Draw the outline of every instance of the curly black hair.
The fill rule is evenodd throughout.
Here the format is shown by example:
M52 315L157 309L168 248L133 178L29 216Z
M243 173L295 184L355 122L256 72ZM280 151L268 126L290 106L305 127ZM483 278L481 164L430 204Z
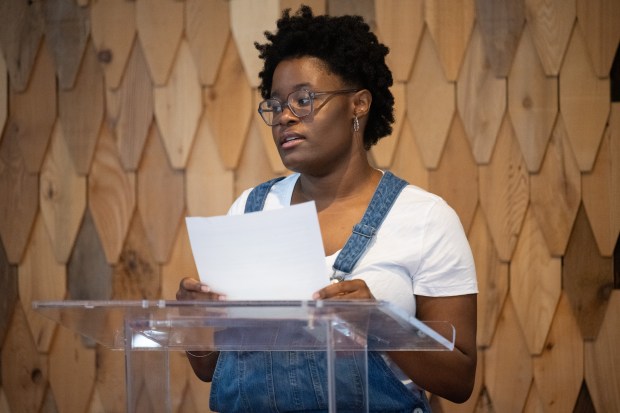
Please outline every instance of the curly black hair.
M273 74L278 64L283 60L306 56L319 58L326 64L329 71L341 77L344 81L352 86L369 90L373 98L364 135L364 143L367 150L381 138L389 135L392 131L394 98L389 88L393 83L392 75L384 60L390 50L380 42L361 17L349 15L342 16L314 15L310 7L303 5L293 16L290 9L284 10L282 16L277 22L277 31L273 33L268 31L264 33L268 42L264 44L255 43L260 58L264 60L263 70L259 74L261 81L259 87L262 98L269 98L271 91Z

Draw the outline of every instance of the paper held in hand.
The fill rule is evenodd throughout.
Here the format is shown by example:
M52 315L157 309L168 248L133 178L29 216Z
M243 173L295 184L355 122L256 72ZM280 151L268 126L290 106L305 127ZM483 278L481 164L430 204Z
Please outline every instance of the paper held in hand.
M209 285L212 290L226 295L228 300L310 300L314 292L329 284L329 270L326 266L324 252L318 219L314 202L307 202L280 209L263 211L239 215L207 217L186 217L186 223L193 254L201 281Z

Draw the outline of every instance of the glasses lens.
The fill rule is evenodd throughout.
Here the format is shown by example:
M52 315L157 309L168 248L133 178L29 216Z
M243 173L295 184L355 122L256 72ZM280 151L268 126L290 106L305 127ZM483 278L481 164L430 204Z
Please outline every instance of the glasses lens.
M274 124L274 118L278 116L281 113L282 109L280 102L274 99L269 99L262 101L259 105L259 112L266 123L270 126Z
M299 117L303 117L309 115L312 111L313 100L309 92L305 90L299 90L290 94L288 100L289 107L291 108L295 115Z

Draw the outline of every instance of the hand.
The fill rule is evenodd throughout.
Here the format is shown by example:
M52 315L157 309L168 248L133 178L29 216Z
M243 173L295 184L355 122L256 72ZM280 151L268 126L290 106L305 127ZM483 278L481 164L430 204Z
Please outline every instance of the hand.
M181 280L176 296L176 300L209 300L214 301L225 300L227 296L212 291L208 285L204 284L197 280L189 277L186 277Z
M359 299L374 299L374 298L367 285L363 280L356 279L354 280L349 280L331 284L318 291L313 294L313 299L317 300L320 299L338 299L342 300Z

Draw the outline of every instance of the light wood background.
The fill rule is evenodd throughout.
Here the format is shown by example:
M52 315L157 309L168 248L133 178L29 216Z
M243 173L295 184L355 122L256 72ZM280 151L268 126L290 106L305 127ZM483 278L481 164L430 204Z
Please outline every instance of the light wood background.
M124 412L124 371L122 354L91 345L32 311L32 300L173 298L181 276L196 275L182 217L223 214L241 190L284 172L266 127L256 113L259 62L252 42L274 27L282 7L298 7L299 0L0 0L0 10L0 412ZM479 366L474 396L462 406L432 398L435 412L620 412L620 279L618 275L620 214L620 103L610 102L610 74L620 39L620 0L306 0L317 12L362 14L391 49L388 62L394 72L397 121L392 135L371 151L372 162L444 197L457 211L468 234L475 256L479 279ZM210 387L194 378L181 353L172 360L174 408L183 413L205 411ZM154 411L147 383L140 398L141 411Z

